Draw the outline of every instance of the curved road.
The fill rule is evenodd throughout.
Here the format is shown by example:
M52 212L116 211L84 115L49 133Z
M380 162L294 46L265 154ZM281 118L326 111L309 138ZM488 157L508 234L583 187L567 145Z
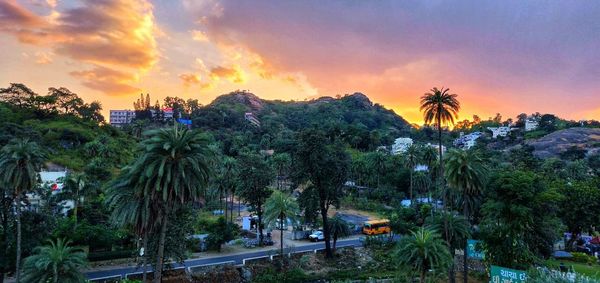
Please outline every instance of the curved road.
M226 262L235 262L235 264L242 264L244 259L247 259L272 255L275 254L278 249L272 249L270 250L266 250L254 252L227 255L207 258L186 260L183 264L173 263L173 268L194 267ZM120 277L125 278L125 274L138 273L142 271L141 267L119 267L113 269L87 272L86 275L89 280L98 280L108 278ZM305 252L317 249L324 249L324 242L299 246L293 248L294 252L293 253ZM337 247L362 246L362 242L357 238L356 239L340 240L337 243ZM147 270L151 270L150 265Z

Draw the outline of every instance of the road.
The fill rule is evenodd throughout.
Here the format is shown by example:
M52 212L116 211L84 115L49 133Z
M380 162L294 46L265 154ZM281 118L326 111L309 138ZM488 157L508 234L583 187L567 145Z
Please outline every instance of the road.
M212 257L208 258L186 260L183 264L175 263L173 264L173 268L192 267L232 261L236 264L242 264L244 259L248 259L253 258L272 255L279 250L275 249L270 250L265 250L261 251ZM120 276L124 279L126 274L137 273L142 271L141 267L119 267L113 269L87 272L86 277L90 280L95 280ZM324 242L299 246L293 248L294 252L304 252L324 248ZM337 247L358 246L362 246L362 242L357 238L356 239L338 240ZM147 270L151 270L150 266Z

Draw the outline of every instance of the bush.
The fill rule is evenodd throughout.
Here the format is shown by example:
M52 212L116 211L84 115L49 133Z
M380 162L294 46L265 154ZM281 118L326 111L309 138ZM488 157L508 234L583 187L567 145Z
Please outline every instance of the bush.
M597 260L595 257L588 255L584 253L577 252L573 252L572 254L573 256L572 261L583 263L585 263L589 265L593 264L597 262Z
M367 236L364 240L364 246L365 248L378 249L383 249L392 248L395 244L393 238L387 235L378 235L376 236Z
M527 281L529 283L600 283L600 281L579 274L573 273L563 273L551 270L545 269L539 269L528 272L528 276Z

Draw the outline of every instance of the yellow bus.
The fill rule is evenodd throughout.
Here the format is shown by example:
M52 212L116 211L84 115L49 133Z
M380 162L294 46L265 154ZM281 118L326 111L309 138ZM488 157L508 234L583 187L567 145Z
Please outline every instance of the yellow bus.
M390 228L390 221L386 219L381 219L383 220L376 220L368 221L364 222L363 228L362 230L363 234L370 235L376 235L381 234L390 233L391 229Z

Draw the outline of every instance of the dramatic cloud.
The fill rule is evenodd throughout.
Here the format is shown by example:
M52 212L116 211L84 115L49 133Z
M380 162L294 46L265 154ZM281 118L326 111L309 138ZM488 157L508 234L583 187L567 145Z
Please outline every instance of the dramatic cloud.
M82 71L76 71L70 72L70 75L83 80L83 84L89 88L101 91L110 94L124 94L137 92L140 90L129 85L129 83L138 79L136 74L132 73L121 72L113 69L101 67L95 67L94 69Z
M49 16L38 15L30 11L13 1L0 3L0 23L4 27L0 30L15 35L21 42L31 44L49 46L53 49L54 53L93 66L92 70L84 71L77 71L70 73L79 78L86 78L83 84L93 89L100 90L108 94L125 93L138 89L129 85L135 82L138 75L147 71L157 62L159 55L155 39L156 28L152 11L152 5L144 1L107 0L99 1L88 0L75 7L67 7L58 11L53 10ZM42 55L38 62L49 62L51 57ZM47 3L52 9L59 8L53 0ZM91 78L100 80L101 82L92 82ZM132 76L128 73L137 74Z
M301 72L324 94L361 90L380 101L410 104L415 107L419 95L432 86L454 86L463 98L472 99L483 94L496 103L515 100L521 108L560 112L565 110L558 106L571 102L573 92L580 92L597 86L596 78L600 75L600 39L596 34L600 27L600 21L596 16L600 11L600 4L588 1L531 3L526 1L480 1L475 5L469 1L448 2L440 1L281 1L274 3L270 1L221 1L218 5L211 1L209 7L221 7L223 13L210 13L211 9L193 11L210 39L222 44L244 47L263 57L276 72ZM403 86L411 85L415 88L395 88L403 78L414 77L409 67L425 60L436 69L425 69L415 81L404 81ZM580 95L579 99L583 101L575 110L580 111L591 105L600 105L600 96ZM471 101L466 103L470 112L483 109ZM503 110L516 109L515 105L507 105ZM551 98L540 101L540 94ZM434 78L427 73L436 73Z
M181 79L185 86L189 86L195 84L197 84L201 82L201 79L199 75L193 74L180 74L179 77Z
M245 76L243 72L239 66L234 66L230 68L226 67L218 66L219 67L212 68L210 72L211 77L215 80L217 80L223 78L235 83L243 83L245 80L244 76Z

